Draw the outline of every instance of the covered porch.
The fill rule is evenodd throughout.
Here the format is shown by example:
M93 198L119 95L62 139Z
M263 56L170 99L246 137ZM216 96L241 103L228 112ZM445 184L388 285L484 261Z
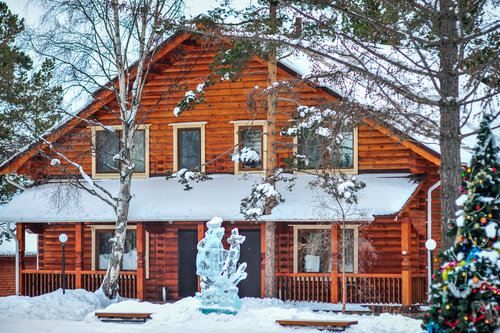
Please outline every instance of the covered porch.
M180 298L177 284L180 279L178 240L180 230L191 230L200 241L204 233L204 222L217 214L226 221L226 231L233 227L260 230L260 257L261 287L263 283L265 261L264 250L264 222L244 222L239 211L239 202L253 182L260 181L259 175L242 180L239 176L216 175L211 182L198 184L193 191L183 191L178 183L157 178L133 180L132 190L135 195L131 203L130 216L131 223L136 234L137 265L131 270L121 272L120 291L121 296L143 299L160 299L162 286L169 287L169 298ZM426 297L425 256L422 238L415 229L416 218L404 210L418 193L423 184L410 181L406 174L366 174L357 177L368 185L360 194L359 213L351 220L346 222L353 235L364 225L374 244L373 251L381 254L377 265L364 269L350 269L345 276L347 299L349 303L370 303L411 305L424 302ZM69 235L67 276L66 285L68 289L81 288L93 291L98 290L105 274L104 268L95 266L93 256L96 250L93 234L100 232L100 225L112 226L114 215L105 204L83 192L79 194L79 201L63 207L54 207L50 200L51 194L60 190L57 183L49 183L24 192L10 203L0 215L0 220L17 220L18 233L22 249L24 230L28 228L35 233L44 234L45 250L40 252L42 265L39 270L24 269L21 256L20 286L22 295L36 296L62 287L62 273L60 269L60 244L56 238L62 231ZM263 219L276 221L276 297L284 300L330 302L335 303L342 300L342 277L339 260L339 242L342 223L331 216L319 214L317 204L318 193L308 188L309 176L299 177L294 192L284 192L285 202L274 209L272 214ZM320 271L298 269L299 256L295 247L301 229L306 228L328 230L329 269ZM102 180L102 184L112 189L116 185L114 181ZM254 249L254 255L259 256L259 249ZM193 206L193 202L204 202ZM263 287L259 292L263 297Z

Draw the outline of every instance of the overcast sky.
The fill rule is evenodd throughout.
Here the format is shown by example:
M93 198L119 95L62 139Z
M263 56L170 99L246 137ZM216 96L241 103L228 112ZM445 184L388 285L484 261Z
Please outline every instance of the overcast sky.
M28 26L36 26L42 11L39 0L4 0L12 12L19 15L20 17L24 17ZM210 9L217 7L218 0L186 0L186 15L196 16L196 15L207 12ZM233 4L241 8L249 4L253 0L233 0Z

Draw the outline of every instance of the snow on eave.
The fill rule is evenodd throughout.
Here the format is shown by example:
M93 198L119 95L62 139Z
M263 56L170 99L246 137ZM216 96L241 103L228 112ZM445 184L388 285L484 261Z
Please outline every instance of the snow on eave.
M236 175L214 174L212 180L194 185L194 190L184 191L183 186L175 180L166 181L163 177L131 180L133 197L129 212L129 221L153 222L158 221L206 221L217 215L227 221L244 221L240 208L241 199L249 195L253 184L261 183L263 179L261 175L249 175L244 178ZM55 183L48 183L27 190L12 200L0 214L0 221L14 220L27 223L71 222L114 223L116 218L112 208L86 192L68 186L64 188ZM397 214L405 205L419 184L409 178L409 174L362 174L355 177L359 180L365 182L366 187L359 192L359 202L347 217L347 221L372 221L375 216ZM310 188L309 185L314 176L297 175L296 184L292 192L286 191L283 184L279 184L278 188L286 202L275 207L270 216L264 216L262 220L281 222L309 221L314 222L339 221L339 214L332 207L331 198L320 189ZM54 207L50 197L56 192L61 195L75 199L66 202L61 206ZM118 182L114 180L101 180L99 184L112 192L118 189ZM326 211L323 204L330 205ZM73 191L67 195L63 191Z

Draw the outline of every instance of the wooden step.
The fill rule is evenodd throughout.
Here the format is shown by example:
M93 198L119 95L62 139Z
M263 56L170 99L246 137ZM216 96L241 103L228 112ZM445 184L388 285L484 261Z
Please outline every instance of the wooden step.
M344 330L348 327L359 323L356 321L320 321L298 320L276 320L276 322L282 326L291 327L309 327L317 329L332 330Z
M146 320L152 318L150 317L151 313L116 313L100 312L96 312L95 315L97 317L102 321L105 322L145 322Z

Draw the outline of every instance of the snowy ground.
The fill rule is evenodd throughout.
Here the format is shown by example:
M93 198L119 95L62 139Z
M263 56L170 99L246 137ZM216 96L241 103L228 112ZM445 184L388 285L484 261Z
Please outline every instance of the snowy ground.
M313 312L314 309L339 306L304 302L292 303L266 299L244 298L242 307L237 315L219 315L215 314L205 315L197 310L200 305L196 298L186 298L177 302L160 305L123 299L113 304L100 293L92 293L81 290L67 290L64 296L61 289L52 293L37 297L0 297L0 332L38 332L65 333L69 330L73 333L105 332L136 333L157 333L225 332L229 333L272 332L278 333L299 332L295 329L281 327L274 323L277 319L308 320L356 320L360 323L347 329L347 333L374 332L422 332L420 327L421 321L399 315L383 314L379 316L368 315L345 315L329 312ZM96 310L104 312L134 312L152 313L152 319L142 324L126 324L102 323L93 315ZM300 329L300 332L319 332L312 329ZM354 306L351 310L360 310L360 306Z

